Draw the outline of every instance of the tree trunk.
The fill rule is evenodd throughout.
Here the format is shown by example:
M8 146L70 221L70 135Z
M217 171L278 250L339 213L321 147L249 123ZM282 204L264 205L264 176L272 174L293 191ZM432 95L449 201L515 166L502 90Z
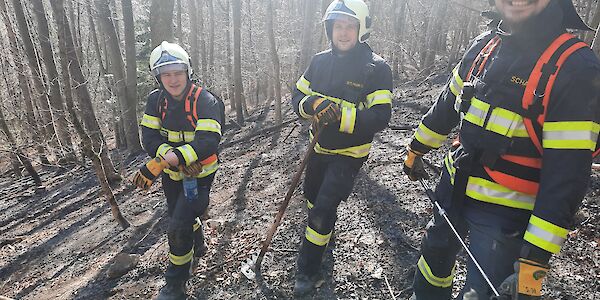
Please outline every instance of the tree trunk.
M152 0L150 11L150 32L152 49L164 41L174 42L173 31L173 20L174 0Z
M55 142L56 130L55 132L54 124L48 103L48 97L44 90L44 85L40 71L34 47L27 23L23 8L19 0L13 0L13 7L15 11L16 19L20 34L21 40L23 44L26 55L33 79L33 94L39 97L38 101L41 106L42 125L46 140L49 140L54 147L58 146Z
M436 55L440 47L439 46L440 35L442 35L443 16L446 11L448 4L448 0L439 0L434 2L430 16L426 38L427 44L425 52L424 60L422 62L422 68L427 68L433 65L435 61Z
M297 74L301 74L305 71L309 64L313 53L312 43L313 37L313 29L315 22L316 22L314 18L318 5L317 0L304 0L304 16L303 21L302 40L302 44L299 58L298 59L298 67Z
M208 64L208 71L210 75L205 85L209 88L213 88L215 76L215 59L214 55L215 45L215 16L214 9L213 0L206 0L208 7L208 14L210 17L209 29L208 52L209 61Z
M42 164L49 164L49 162L44 149L42 140L43 136L39 133L38 122L36 119L32 102L32 96L30 92L28 75L26 77L26 71L24 67L24 62L21 57L19 50L17 37L14 31L13 26L8 14L4 0L0 0L0 11L5 24L13 58L14 63L15 62L19 86L23 97L22 100L25 104L25 116L27 121L28 131L35 145Z
M137 73L136 50L135 27L131 0L122 0L122 8L124 20L125 49L126 57L126 89L128 102L131 108L133 108L136 122L136 135L139 141L139 136L137 132L137 115L135 112L138 102L137 87Z
M589 26L593 28L598 28L599 25L600 27L600 3L597 3L596 8ZM597 30L596 33L592 32L587 32L585 41L590 45L593 41L594 42L598 43L595 38L596 36L597 38Z
M182 5L181 1L183 0L177 0L176 3L177 12L176 10L177 22L177 28L176 32L177 39L179 44L183 44L183 39L182 20Z
M234 81L234 97L236 104L236 119L239 125L244 126L243 103L242 105L243 84L241 70L241 33L240 29L241 25L241 0L232 0L233 22L234 56L234 63L233 61L234 69L234 75L233 73Z
M66 161L76 161L69 130L69 126L67 121L61 93L60 82L57 69L53 55L53 50L49 35L49 30L44 7L41 0L31 0L33 6L33 10L36 16L37 26L44 64L48 77L48 81L50 89L50 97L51 113L53 114L57 133L58 142L61 148L62 156Z
M205 32L204 27L204 18L203 1L199 0L198 5L198 26L199 24L198 30L201 34L200 45L201 75L200 80L204 86L208 80L209 75L207 69L206 41L204 33Z
M275 36L274 32L273 19L276 19L276 10L273 6L273 0L267 0L267 11L272 13L268 13L266 17L266 28L269 41L269 45L272 63L273 63L273 73L274 75L273 82L275 93L274 97L275 105L275 115L276 125L282 124L281 99L281 92L280 69L280 64L279 57L277 51Z
M198 20L197 5L196 0L188 0L189 6L189 12L190 26L193 30L190 30L189 41L191 50L190 52L192 67L195 73L199 75L200 69L199 57L198 34L198 30L194 30L198 27Z
M231 47L231 32L230 30L231 26L230 13L230 9L231 5L229 0L226 0L225 15L224 19L226 24L225 28L226 44L226 51L227 61L226 65L227 71L227 85L228 95L230 102L230 109L237 111L236 99L234 95L233 70L232 66L231 53L232 52Z
M64 45L67 52L62 54L67 58L69 71L76 86L75 90L78 96L84 121L89 119L96 120L94 113L90 95L87 86L87 82L82 72L73 42L68 20L64 11L63 0L53 0L51 3L59 32L59 38ZM76 115L72 105L68 105L69 112L73 120L74 126L81 138L85 155L91 159L96 173L111 209L112 214L115 219L123 229L129 227L129 223L121 213L111 188L107 177L106 168L101 157L101 152L108 152L99 128L96 132L90 132L91 136L87 136Z
M127 88L125 82L126 79L124 69L124 65L121 54L119 42L116 35L116 30L113 24L108 0L96 0L96 5L102 27L107 36L108 41L108 45L107 49L110 54L110 64L114 77L117 90L117 94L119 99L122 119L124 128L126 134L127 148L131 154L138 154L142 149L139 137L138 125L138 121L136 113L136 105L137 99L131 99L128 95Z

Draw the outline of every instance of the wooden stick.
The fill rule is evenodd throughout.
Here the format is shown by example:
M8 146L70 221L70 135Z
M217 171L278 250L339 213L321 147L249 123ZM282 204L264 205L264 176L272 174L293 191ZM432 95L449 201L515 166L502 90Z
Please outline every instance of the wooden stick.
M299 182L304 169L307 164L310 157L313 152L313 149L317 142L320 131L318 129L315 133L313 138L307 149L306 153L290 185L286 195L283 201L280 206L277 214L274 221L269 230L266 237L265 241L263 241L261 249L259 255L256 260L255 267L255 273L259 275L262 261L267 251L276 230L280 224L283 216L293 194Z

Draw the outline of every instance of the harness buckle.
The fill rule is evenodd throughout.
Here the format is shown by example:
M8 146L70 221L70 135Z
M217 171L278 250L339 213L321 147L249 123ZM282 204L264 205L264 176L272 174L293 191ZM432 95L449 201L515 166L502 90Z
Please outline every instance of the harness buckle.
M459 110L460 112L465 113L467 112L471 104L471 100L474 96L475 92L475 86L470 82L465 82L461 91L461 93L459 96L461 100Z

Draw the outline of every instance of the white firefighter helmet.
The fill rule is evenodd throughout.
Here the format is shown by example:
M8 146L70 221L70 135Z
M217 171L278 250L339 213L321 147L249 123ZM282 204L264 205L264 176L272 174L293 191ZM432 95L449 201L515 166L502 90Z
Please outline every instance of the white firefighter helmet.
M363 0L334 0L328 7L325 13L324 18L327 33L329 38L331 39L331 21L343 15L351 17L359 21L358 41L363 44L368 38L372 30L371 23L371 19L369 13L369 8Z
M192 73L191 62L188 53L180 46L176 44L163 41L159 46L154 49L151 53L149 61L149 67L151 72L157 79L162 72L177 70L187 70L188 78L191 79Z

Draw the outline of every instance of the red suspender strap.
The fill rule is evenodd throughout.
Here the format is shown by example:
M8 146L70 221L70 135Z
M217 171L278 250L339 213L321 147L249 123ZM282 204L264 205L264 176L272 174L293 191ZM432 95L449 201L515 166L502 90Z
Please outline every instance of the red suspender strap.
M196 125L196 123L193 119L191 115L191 103L190 98L193 92L196 88L196 84L192 84L188 93L185 98L185 107L186 117L194 129L195 129Z
M544 52L537 62L528 80L527 85L522 100L522 107L528 112L531 104L533 106L538 97L543 97L542 105L542 109L537 117L537 123L542 127L545 120L545 116L553 85L560 69L565 60L575 51L586 46L584 42L578 42L572 45L562 52L556 61L555 66L547 65L561 47L570 40L575 39L574 36L568 33L564 33L552 42L552 43ZM543 154L541 130L538 135L533 125L533 120L528 116L524 116L524 123L531 140L541 154ZM549 76L542 95L537 89L543 74L543 69L549 67L556 67Z
M474 69L477 68L476 76L480 74L484 67L490 55L501 41L497 35L496 35L484 46L477 56L473 62L467 75L464 81L466 82L470 82Z
M193 116L197 123L198 118L197 109L197 102L201 92L202 92L202 87L198 87L196 93L194 94L193 111Z

